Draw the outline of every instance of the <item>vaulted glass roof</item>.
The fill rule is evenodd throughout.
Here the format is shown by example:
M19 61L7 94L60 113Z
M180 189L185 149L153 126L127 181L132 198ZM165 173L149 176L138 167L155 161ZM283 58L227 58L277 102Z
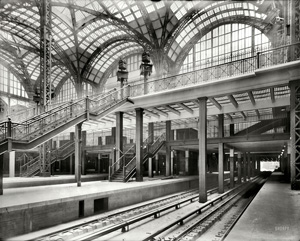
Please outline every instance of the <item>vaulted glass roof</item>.
M236 1L232 2L224 1L161 1L139 0L52 0L52 61L53 83L55 87L64 79L71 75L76 82L78 72L81 76L81 80L97 85L103 85L113 69L117 66L118 60L134 53L140 54L145 50L150 52L155 69L161 67L161 58L165 61L170 69L178 59L186 50L187 46L197 41L206 33L222 23L225 19L232 22L239 22L241 18L258 25L261 30L267 30L273 24L272 20L279 14L280 4L275 5L272 1ZM39 81L40 71L39 63L40 43L40 16L38 7L34 0L1 0L0 5L0 48L1 52L0 61L14 68L24 68L21 72L26 73L30 83L34 86ZM269 14L260 10L261 5L270 9Z

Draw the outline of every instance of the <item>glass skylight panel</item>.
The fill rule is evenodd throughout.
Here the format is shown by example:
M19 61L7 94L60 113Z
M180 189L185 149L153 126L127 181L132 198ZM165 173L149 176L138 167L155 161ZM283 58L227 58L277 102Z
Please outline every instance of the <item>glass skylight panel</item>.
M126 2L117 2L117 7L121 10L125 9L127 6L125 3Z
M85 18L86 17L83 12L84 11L79 10L75 10L76 21L79 21Z

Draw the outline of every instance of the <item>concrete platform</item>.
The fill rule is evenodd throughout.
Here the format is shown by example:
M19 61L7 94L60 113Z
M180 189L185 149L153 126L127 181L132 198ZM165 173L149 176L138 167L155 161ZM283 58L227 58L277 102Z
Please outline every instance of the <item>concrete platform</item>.
M29 187L37 186L52 185L71 183L75 183L76 182L75 177L74 175L54 175L50 177L41 177L37 176L31 177L4 177L3 180L3 185L4 189L10 188ZM108 178L108 174L91 174L87 175L82 175L81 177L81 181L84 182L96 181L103 180L107 180Z
M247 209L232 230L225 240L228 241L241 241L239 240L248 241L283 241L287 240L292 241L300 241L300 191L291 190L290 184L282 182L284 176L280 173L273 173L261 189Z
M192 176L190 177L177 177L165 179L145 178L145 182L136 182L122 183L108 182L108 180L88 182L83 182L81 187L77 187L76 183L40 186L34 186L15 188L8 188L4 189L4 193L0 198L0 240L28 233L72 221L91 216L97 214L160 197L174 193L184 191L198 186L198 176ZM208 180L212 180L216 183L217 175L213 174L209 175Z

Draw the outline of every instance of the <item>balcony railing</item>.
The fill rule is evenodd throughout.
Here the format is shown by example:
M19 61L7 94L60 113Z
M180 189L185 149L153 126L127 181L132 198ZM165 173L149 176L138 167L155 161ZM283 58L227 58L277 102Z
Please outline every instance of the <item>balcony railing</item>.
M179 88L187 86L215 81L223 78L240 75L253 72L259 69L294 61L300 59L300 51L295 50L300 48L300 43L295 44L287 45L259 52L254 56L240 59L204 68L186 73L155 80L140 84L130 86L130 97L134 97L157 92Z

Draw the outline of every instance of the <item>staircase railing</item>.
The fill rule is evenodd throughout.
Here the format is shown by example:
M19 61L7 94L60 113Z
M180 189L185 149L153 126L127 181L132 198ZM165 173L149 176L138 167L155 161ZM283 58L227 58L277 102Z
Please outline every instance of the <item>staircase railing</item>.
M29 157L29 161L20 167L20 176L30 176L39 170L40 166L40 161L39 156L35 157L36 158Z
M115 171L119 166L118 170L123 169L123 167L126 163L125 159L126 155L128 155L130 153L135 151L135 146L136 146L135 144L129 148L125 153L122 153L122 154L116 162L115 162L110 166L109 167L109 181L111 181L112 177L115 172Z
M40 161L39 156L35 157L36 158L29 157L24 153L25 154L20 157L19 156L19 160L25 156L29 159L29 161L20 166L20 176L30 176L40 168ZM62 159L66 157L75 149L75 145L74 141L70 141L61 146L57 149L53 150L51 150L51 164L52 164L59 159Z
M151 156L153 156L163 144L166 139L166 137L165 133L162 133L158 138L157 137L153 143L152 144L149 140L153 139L151 138L153 137L148 137L143 143L143 145L146 145L144 149L143 156L143 164L151 154ZM126 182L129 180L132 175L134 175L135 171L136 163L136 156L126 165L124 165L123 170L123 181Z
M8 121L0 123L0 141L9 137L13 139L26 141L31 140L39 136L44 134L48 131L50 131L58 126L62 125L75 118L88 112L92 112L97 115L107 110L128 97L128 88L126 85L123 89L115 90L109 92L105 95L96 95L91 98L87 97L74 102L68 102L61 105L41 114L20 123L17 123Z

